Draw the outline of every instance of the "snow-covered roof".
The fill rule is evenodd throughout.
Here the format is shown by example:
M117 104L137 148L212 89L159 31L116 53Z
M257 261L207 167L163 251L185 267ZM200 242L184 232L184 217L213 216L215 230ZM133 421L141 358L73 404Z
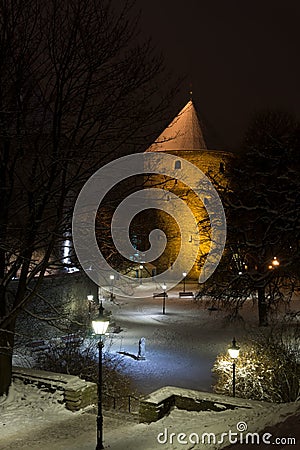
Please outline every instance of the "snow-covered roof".
M147 152L170 151L174 151L178 150L185 151L194 151L207 149L199 122L199 120L194 106L192 100L190 100L169 125L160 135L152 145L146 150Z

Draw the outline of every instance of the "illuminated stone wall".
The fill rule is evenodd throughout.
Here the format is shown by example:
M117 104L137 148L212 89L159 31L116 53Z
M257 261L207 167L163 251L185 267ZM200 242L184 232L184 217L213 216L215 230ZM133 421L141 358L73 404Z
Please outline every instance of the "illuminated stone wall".
M193 213L197 220L198 225L197 229L186 230L185 235L181 237L179 229L174 220L167 214L158 210L151 217L151 229L158 228L164 231L168 239L168 243L163 255L154 262L157 267L158 272L162 272L168 268L172 268L172 264L175 260L178 254L181 243L181 238L188 240L190 246L196 246L198 250L197 260L188 276L189 279L197 280L205 260L205 256L209 250L210 246L210 230L208 218L206 213L205 206L191 190L181 182L171 179L167 179L160 175L153 175L146 181L146 187L155 187L170 191L185 201ZM167 151L171 154L185 159L201 169L203 173L213 180L215 180L217 185L226 183L226 166L231 156L229 152L207 150L183 151ZM169 200L167 196L162 201L161 209L164 209L164 202ZM177 168L175 172L180 172L181 168ZM186 256L188 264L189 255Z

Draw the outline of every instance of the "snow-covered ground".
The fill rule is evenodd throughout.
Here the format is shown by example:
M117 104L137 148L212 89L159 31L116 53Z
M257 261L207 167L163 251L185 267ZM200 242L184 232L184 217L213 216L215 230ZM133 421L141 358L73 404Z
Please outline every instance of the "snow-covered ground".
M146 360L136 360L124 355L126 363L125 372L131 376L140 392L147 393L166 385L173 385L181 387L211 391L211 386L213 382L211 370L217 355L221 352L226 350L235 335L238 342L246 339L247 335L257 332L257 310L250 299L241 312L244 321L240 320L233 322L227 322L228 311L209 311L207 305L196 303L190 298L178 298L179 287L168 293L169 297L166 301L166 315L162 314L162 298L132 299L117 299L117 305L107 300L103 304L106 310L111 311L116 322L123 330L119 335L114 333L110 352L125 352L137 355L139 338L146 337ZM186 289L195 291L196 287L190 284ZM293 306L299 310L299 304ZM108 338L107 345L111 342Z
M255 308L250 301L242 313L245 320L232 323L225 322L227 311L208 311L207 306L196 304L189 298L178 299L178 289L171 292L166 302L166 314L162 315L162 298L134 299L117 299L116 304L106 300L103 305L108 311L112 311L113 320L124 330L106 341L106 348L113 352L125 352L136 355L138 351L138 342L141 337L146 337L146 359L138 361L128 356L123 357L126 362L124 371L132 377L138 390L144 393L149 393L160 387L168 385L210 391L212 382L211 369L218 352L226 350L234 335L238 342L242 342L248 333L257 331L257 317ZM89 409L75 413L66 410L61 403L61 398L57 393L54 397L29 385L25 387L16 381L8 398L0 401L0 449L49 450L90 450L95 448L95 433L96 421L95 410ZM215 412L186 412L175 409L166 417L154 424L138 424L133 415L105 412L104 417L105 447L111 450L150 450L158 448L173 449L222 448L230 443L226 440L221 444L203 446L190 443L184 444L178 442L177 434L181 432L186 434L195 433L201 437L203 432L214 432L219 440L222 432L236 432L238 422L246 422L250 431L257 431L274 424L295 413L299 414L299 404L278 405L257 404L257 408ZM159 443L156 438L160 432L161 440L168 434L167 444ZM292 309L299 310L299 299ZM170 444L170 432L176 433Z
M162 448L167 450L192 449L220 449L230 445L229 435L222 437L222 433L237 433L245 439L247 432L258 432L261 440L264 428L277 423L296 413L300 414L300 405L296 403L284 405L267 404L260 402L247 402L243 405L250 407L216 412L189 412L176 409L172 410L170 414L159 421L149 424L140 424L128 415L116 414L109 412L104 412L104 440L105 448L112 450L151 450ZM96 420L95 409L88 408L82 411L74 413L68 411L59 403L61 399L56 394L54 397L30 385L23 386L20 382L15 382L9 397L0 403L0 450L90 450L95 449L96 435ZM213 433L208 444L208 436L203 433ZM268 436L270 443L274 441L274 436ZM198 439L200 444L195 444ZM184 432L185 436L179 434Z

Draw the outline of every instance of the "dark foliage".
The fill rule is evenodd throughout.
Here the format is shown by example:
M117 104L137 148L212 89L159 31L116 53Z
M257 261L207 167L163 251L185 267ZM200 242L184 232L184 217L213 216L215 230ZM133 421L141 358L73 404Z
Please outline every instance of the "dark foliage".
M259 325L268 325L268 312L277 307L278 303L284 301L288 302L299 287L300 235L300 126L292 117L284 113L269 112L256 116L246 135L241 152L227 168L227 186L219 186L220 192L226 211L228 230L227 245L222 261L215 273L198 294L198 299L208 295L215 301L238 311L248 298L258 303Z

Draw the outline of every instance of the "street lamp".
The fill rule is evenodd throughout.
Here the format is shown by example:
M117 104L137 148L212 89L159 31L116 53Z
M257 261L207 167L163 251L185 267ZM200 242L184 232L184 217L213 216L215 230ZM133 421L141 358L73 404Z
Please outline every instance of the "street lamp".
M271 270L277 267L279 267L280 263L276 256L275 256L272 261L272 263L267 267Z
M140 271L140 285L142 282L142 278L144 265L143 267L142 263L139 267Z
M163 306L162 313L165 314L165 310L166 298L166 291L167 287L164 283L162 286L163 292Z
M89 321L91 316L92 305L94 298L95 297L91 294L89 294L87 295L88 305L88 309Z
M186 280L187 273L185 272L182 273L183 277L183 291L185 294Z
M113 296L114 298L113 291L113 284L115 277L113 274L111 276L110 274L111 286L111 293L110 298L111 296L111 301L113 301Z
M103 442L103 426L102 403L102 352L104 345L103 341L103 337L108 329L109 321L104 317L103 313L104 309L101 301L99 308L99 314L98 318L92 321L92 324L95 334L99 336L98 348L99 350L98 380L98 403L97 426L97 441L96 450L104 449Z
M230 356L233 360L233 364L232 369L233 367L233 372L232 391L233 397L235 397L235 386L236 368L236 364L235 362L239 355L240 347L236 345L236 341L233 337L232 346L228 348L228 352Z
M278 261L277 257L274 257L272 263L272 264L274 267L278 267L280 264L279 259Z

